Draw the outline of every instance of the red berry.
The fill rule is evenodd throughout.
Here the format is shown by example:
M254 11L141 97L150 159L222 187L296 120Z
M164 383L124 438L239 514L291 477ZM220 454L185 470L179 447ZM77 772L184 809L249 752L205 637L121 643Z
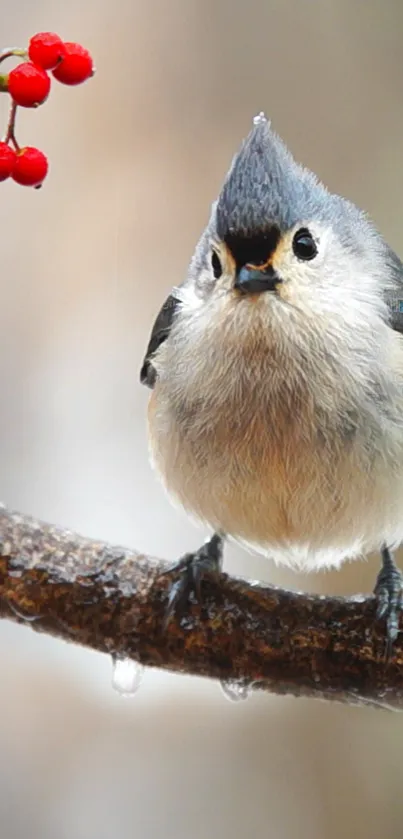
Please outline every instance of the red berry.
M4 142L0 142L0 181L6 180L12 173L15 164L16 158L16 152L8 144Z
M76 85L83 82L93 75L94 71L93 62L90 53L83 47L79 44L70 42L65 42L64 46L66 51L65 55L56 68L52 71L54 78L67 85Z
M46 70L50 70L56 67L65 54L66 50L63 41L57 34L49 32L35 34L30 40L28 50L29 57L33 63Z
M48 161L45 155L39 150L33 147L26 147L19 150L16 155L16 159L11 176L13 180L22 185L37 187L41 185L46 176L48 169Z
M9 73L8 80L8 90L14 101L19 105L26 107L34 107L43 103L46 99L49 93L50 87L50 79L47 73L41 68L30 62L24 62L16 67Z

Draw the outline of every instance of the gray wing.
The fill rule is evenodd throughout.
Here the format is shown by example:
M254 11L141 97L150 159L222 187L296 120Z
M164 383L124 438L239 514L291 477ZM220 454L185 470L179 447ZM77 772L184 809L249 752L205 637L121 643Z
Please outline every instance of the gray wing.
M389 267L392 278L392 285L386 293L386 299L388 304L390 316L390 325L396 331L403 334L403 264L399 258L393 250L387 246L386 261Z
M169 335L179 304L178 298L171 294L164 303L154 323L140 373L140 381L152 389L156 383L157 374L152 362L152 358L156 351Z

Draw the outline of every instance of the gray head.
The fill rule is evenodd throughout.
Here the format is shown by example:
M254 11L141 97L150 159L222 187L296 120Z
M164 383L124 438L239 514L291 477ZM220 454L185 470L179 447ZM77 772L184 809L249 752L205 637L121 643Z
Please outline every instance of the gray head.
M260 297L262 306L291 306L304 311L329 309L342 315L351 301L364 312L367 305L376 306L379 300L378 314L384 303L384 291L389 281L385 243L363 213L350 202L329 192L309 170L297 164L283 142L274 132L264 115L260 114L255 120L251 131L235 157L191 265L190 275L200 296L205 299L220 293L230 294L236 305L246 305Z

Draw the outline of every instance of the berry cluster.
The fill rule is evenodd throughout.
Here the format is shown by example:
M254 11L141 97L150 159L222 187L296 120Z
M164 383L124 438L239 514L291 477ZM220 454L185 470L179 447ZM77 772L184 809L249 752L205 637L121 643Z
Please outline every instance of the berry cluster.
M0 92L8 92L11 97L11 106L6 134L0 144L0 182L10 177L19 184L40 188L48 170L48 161L44 153L33 147L28 146L20 148L15 136L15 127L17 107L35 108L45 102L50 92L51 82L48 70L56 80L70 86L77 85L85 81L94 74L93 61L88 51L78 43L65 42L55 33L46 32L34 35L29 42L28 49L8 49L0 53L0 62L11 57L17 57L24 60L6 75L0 75Z

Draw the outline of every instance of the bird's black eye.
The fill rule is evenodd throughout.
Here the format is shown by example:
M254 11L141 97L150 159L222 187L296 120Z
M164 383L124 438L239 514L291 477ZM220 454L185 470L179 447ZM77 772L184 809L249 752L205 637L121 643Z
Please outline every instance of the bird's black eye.
M222 266L218 255L214 249L212 252L211 258L211 262L213 270L214 276L217 280L221 277L222 273Z
M294 236L292 245L295 256L301 260L312 260L317 254L317 247L310 231L306 228L302 228L296 232Z

